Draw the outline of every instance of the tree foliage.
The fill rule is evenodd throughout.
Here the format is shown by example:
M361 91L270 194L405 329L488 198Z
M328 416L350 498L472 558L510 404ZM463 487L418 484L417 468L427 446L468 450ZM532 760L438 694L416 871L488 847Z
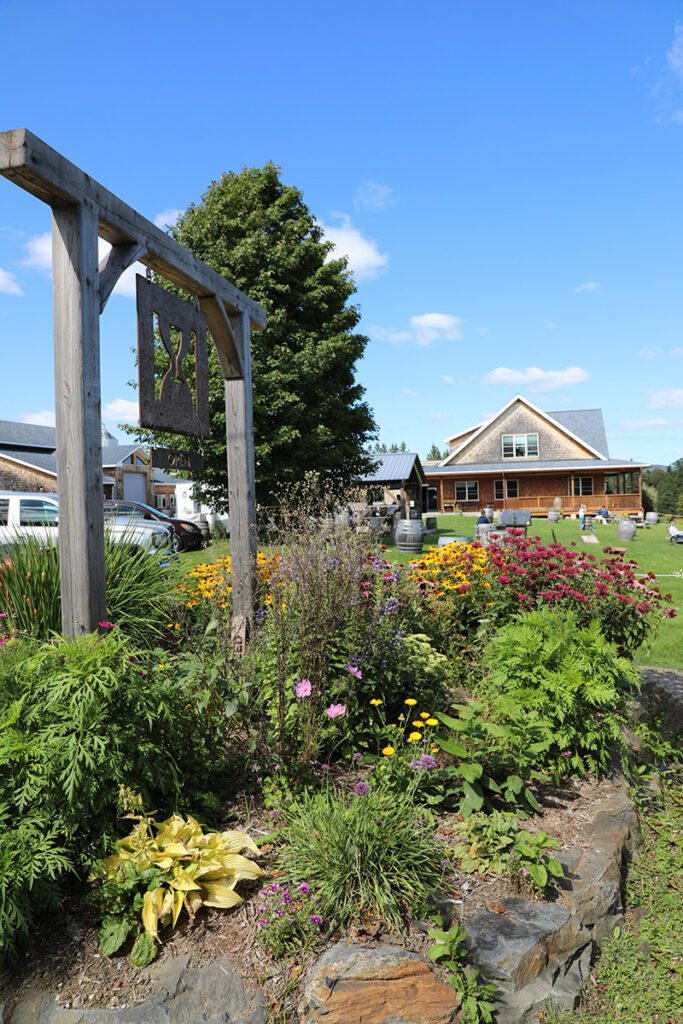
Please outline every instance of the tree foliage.
M433 443L425 457L427 461L440 461L448 455L448 449L441 450L436 443Z
M178 241L265 307L269 316L265 330L252 332L252 369L257 496L260 501L272 502L282 484L302 479L307 472L316 471L333 482L349 481L369 468L365 447L376 430L371 410L363 400L364 388L356 381L355 370L369 339L355 332L361 314L349 301L356 289L345 258L330 259L331 248L297 188L282 183L279 168L269 162L263 167L228 173L212 183L199 204L191 204L172 231ZM224 391L217 360L212 352L210 373L211 437L205 444L188 443L204 452L206 467L199 479L204 494L220 508L227 502Z
M657 510L660 514L671 515L683 515L683 458L672 464L660 477L657 486Z

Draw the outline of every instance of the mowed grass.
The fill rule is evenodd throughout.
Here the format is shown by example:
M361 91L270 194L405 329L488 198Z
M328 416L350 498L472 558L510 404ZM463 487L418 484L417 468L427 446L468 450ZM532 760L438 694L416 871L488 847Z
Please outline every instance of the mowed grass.
M566 519L554 525L541 518L534 519L529 534L537 535L545 542L556 540L568 547L575 545L600 556L603 547L610 546L626 547L628 558L635 559L643 572L655 572L658 577L657 582L663 594L672 594L672 605L680 612L677 618L664 620L655 638L638 652L637 664L683 670L683 577L675 578L673 573L683 571L683 544L676 545L669 543L666 524L662 523L652 527L639 529L634 541L627 543L618 542L616 524L596 526L597 545L585 544L581 541L577 520ZM439 515L437 519L438 531L426 534L425 549L436 546L439 536L466 536L471 539L476 521L475 516ZM230 554L230 540L217 540L204 550L181 553L180 570L187 572L200 563L215 561ZM417 557L388 545L386 555L389 560L405 564Z
M567 547L575 546L600 556L603 546L626 547L626 557L637 562L643 572L655 572L661 593L672 595L672 605L680 613L677 618L664 620L656 636L638 652L636 660L641 665L683 670L683 576L674 578L673 573L683 572L683 544L670 544L667 533L667 525L661 522L655 526L641 528L632 542L622 542L617 539L617 524L596 525L595 535L599 544L586 544L582 542L577 520L567 519L553 524L544 519L533 519L529 535L538 535L546 544L555 540ZM425 550L436 545L440 536L466 536L472 538L476 521L476 516L450 515L437 515L438 530L425 536ZM389 546L386 554L390 560L406 564L419 556Z

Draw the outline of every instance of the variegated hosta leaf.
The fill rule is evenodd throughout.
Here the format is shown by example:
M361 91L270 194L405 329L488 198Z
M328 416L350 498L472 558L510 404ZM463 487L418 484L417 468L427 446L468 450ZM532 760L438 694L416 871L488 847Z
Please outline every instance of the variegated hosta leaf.
M208 894L203 899L204 905L220 908L230 908L238 905L243 902L242 898L234 891L230 885L217 882L208 882L203 886L203 890Z

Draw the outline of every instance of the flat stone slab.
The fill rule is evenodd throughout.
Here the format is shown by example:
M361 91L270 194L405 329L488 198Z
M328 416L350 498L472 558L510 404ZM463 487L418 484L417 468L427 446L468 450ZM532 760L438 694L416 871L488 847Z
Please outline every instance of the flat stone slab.
M302 1024L448 1024L454 1019L459 1003L454 989L435 975L427 964L414 953L399 947L386 944L367 946L342 941L326 951L313 967L306 980L299 1009Z
M596 944L623 921L621 886L623 860L631 854L637 837L637 818L625 787L616 786L614 794L596 805L594 817L580 833L581 845L558 856L565 868L565 878L558 881L562 903L541 903L518 899L503 900L504 914L482 911L466 923L473 961L484 977L496 983L500 1000L497 1006L497 1024L521 1024L535 1019L549 1002L571 1009L576 1005L589 971Z
M683 731L683 672L667 669L647 668L641 670L642 700L643 707L647 715L662 713L662 729L665 735L673 739Z
M258 994L246 991L242 978L226 957L219 957L212 963L190 970L190 958L187 954L152 967L154 992L147 1000L133 1007L117 1009L99 1008L62 1008L51 995L37 989L26 993L13 1011L0 1009L0 1024L266 1024L266 1013Z

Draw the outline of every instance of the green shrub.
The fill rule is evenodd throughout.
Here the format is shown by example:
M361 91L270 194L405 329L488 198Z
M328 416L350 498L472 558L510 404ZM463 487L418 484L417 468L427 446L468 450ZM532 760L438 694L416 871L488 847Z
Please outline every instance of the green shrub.
M558 774L569 769L602 773L609 768L613 753L625 754L622 728L627 720L627 685L638 687L638 672L631 663L617 655L615 646L605 639L597 621L582 628L573 613L556 609L540 609L524 615L498 630L485 649L483 663L489 674L485 684L490 690L513 700L523 708L535 710L552 724L553 743L544 756L546 764L552 765Z
M401 930L411 909L422 906L441 880L443 848L433 837L428 826L408 797L371 789L367 796L347 797L329 788L313 795L308 795L289 805L284 812L282 866L292 885L304 878L315 893L317 911L328 924L344 926L356 921L379 918Z
M145 646L161 635L177 600L174 586L177 570L165 564L161 556L144 552L105 538L105 568L107 591L107 616L136 643ZM0 611L6 614L9 629L44 640L61 632L61 614L59 553L56 545L42 546L33 538L21 538L0 561Z

